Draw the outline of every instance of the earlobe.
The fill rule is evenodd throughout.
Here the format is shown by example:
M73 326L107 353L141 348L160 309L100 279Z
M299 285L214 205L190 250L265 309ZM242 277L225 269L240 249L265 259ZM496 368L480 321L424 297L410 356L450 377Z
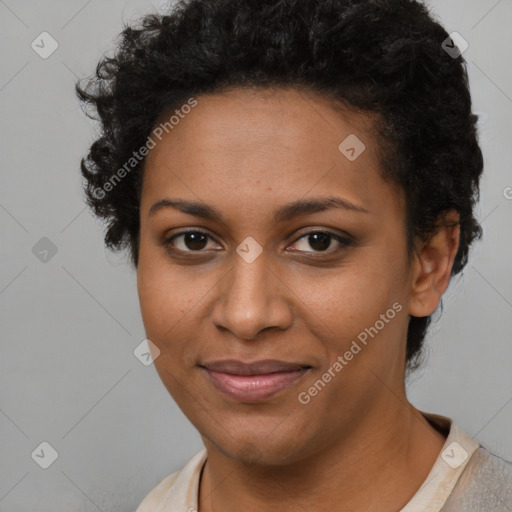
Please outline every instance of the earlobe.
M417 249L412 263L411 292L409 304L409 315L417 317L430 316L436 309L449 283L454 260L459 246L460 230L460 215L454 210L449 210L440 219L437 231Z

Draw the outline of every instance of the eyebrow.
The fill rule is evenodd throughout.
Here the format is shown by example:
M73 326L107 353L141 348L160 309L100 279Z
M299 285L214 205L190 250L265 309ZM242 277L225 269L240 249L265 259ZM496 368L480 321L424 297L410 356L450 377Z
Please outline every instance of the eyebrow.
M339 208L360 213L369 213L369 211L344 199L337 197L328 197L294 201L280 207L274 214L274 221L277 223L292 219L297 216L324 211L331 208ZM152 205L147 216L153 216L156 212L165 208L173 208L187 214L224 223L226 223L222 215L213 207L204 203L179 199L175 200L165 198L158 201Z

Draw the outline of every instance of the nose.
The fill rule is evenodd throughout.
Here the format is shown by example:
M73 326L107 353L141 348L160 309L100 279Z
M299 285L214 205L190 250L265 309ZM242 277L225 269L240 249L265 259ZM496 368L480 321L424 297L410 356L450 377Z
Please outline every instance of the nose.
M217 300L213 310L212 319L217 328L229 330L237 339L254 340L263 329L277 328L283 330L287 329L292 323L293 318L289 298L291 291L284 281L269 264L263 254L250 264L237 255L231 272L219 283Z

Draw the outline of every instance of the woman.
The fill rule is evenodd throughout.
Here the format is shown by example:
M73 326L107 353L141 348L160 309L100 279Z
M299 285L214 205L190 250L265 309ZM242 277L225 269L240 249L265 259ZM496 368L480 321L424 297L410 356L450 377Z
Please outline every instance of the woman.
M140 25L125 28L117 53L99 64L95 77L84 87L76 86L81 99L96 110L103 131L82 163L88 202L96 214L109 221L105 242L112 248L128 247L137 273L141 312L155 366L168 391L201 435L205 446L183 469L162 480L139 505L138 512L169 511L296 510L407 511L512 511L512 465L487 451L448 418L420 411L407 401L404 376L419 365L424 336L451 278L463 270L471 243L482 234L473 213L483 164L463 59L453 40L420 3L410 0L235 0L189 0L180 3L165 16L147 15Z

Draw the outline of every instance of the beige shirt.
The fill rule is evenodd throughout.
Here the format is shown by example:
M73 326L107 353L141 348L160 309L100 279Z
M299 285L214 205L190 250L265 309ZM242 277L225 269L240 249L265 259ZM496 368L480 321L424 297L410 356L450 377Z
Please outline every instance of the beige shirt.
M421 413L433 423L448 431L447 439L435 463L423 484L400 512L441 512L464 470L477 450L484 451L477 442L463 431L447 417L426 413ZM144 499L135 512L196 512L198 505L198 496L200 475L207 456L204 447L180 470L164 478ZM504 508L499 510L512 510L512 503L510 508ZM473 510L490 510L477 508Z

